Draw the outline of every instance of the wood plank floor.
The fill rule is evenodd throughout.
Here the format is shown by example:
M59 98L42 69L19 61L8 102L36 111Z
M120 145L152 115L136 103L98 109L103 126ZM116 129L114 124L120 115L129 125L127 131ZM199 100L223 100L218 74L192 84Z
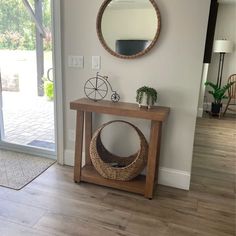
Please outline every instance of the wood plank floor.
M235 235L235 194L236 190L235 179L235 147L236 129L234 120L198 119L196 130L191 188L189 192L163 186L159 186L154 200L151 201L137 195L83 183L79 185L73 183L73 168L55 165L50 168L30 184L20 191L16 191L0 187L0 236L49 236L53 235L103 236L188 236L194 235L213 236L224 236Z

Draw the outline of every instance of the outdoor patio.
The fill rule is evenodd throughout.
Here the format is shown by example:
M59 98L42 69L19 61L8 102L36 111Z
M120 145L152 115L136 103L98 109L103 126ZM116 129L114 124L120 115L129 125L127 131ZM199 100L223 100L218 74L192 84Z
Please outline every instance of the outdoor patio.
M23 145L27 145L33 141L36 140L52 143L54 143L54 116L53 112L54 110L52 101L48 101L45 97L32 96L28 97L24 96L20 93L14 92L3 92L3 117L5 136L3 140L9 142Z
M3 127L0 128L4 131L3 141L24 145L35 146L52 150L54 149L54 101L48 101L46 97L41 97L37 95L37 79L36 56L35 51L7 50L0 50L0 58L2 85L3 90L2 94L3 106ZM51 52L45 52L45 57L44 66L46 72L52 66Z

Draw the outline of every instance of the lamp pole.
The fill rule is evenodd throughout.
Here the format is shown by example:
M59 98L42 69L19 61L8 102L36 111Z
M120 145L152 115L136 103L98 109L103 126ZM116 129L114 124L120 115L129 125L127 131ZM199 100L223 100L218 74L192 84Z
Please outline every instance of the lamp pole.
M225 39L223 40L215 40L214 44L214 48L213 49L214 53L220 53L219 64L218 68L217 85L218 88L221 88L222 78L223 75L224 59L226 53L231 53L233 50L233 42Z
M217 87L220 88L221 88L222 79L223 71L224 61L225 53L223 52L220 53L219 64L218 70L217 83Z

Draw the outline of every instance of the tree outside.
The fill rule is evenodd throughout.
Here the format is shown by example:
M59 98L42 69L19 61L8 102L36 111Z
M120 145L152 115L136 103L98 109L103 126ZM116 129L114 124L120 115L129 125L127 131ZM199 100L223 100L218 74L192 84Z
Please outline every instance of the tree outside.
M22 1L23 0L0 0L0 49L25 50L35 50L36 45L35 44L35 25L32 21ZM43 24L45 28L46 33L46 37L44 40L44 50L51 50L51 23L50 4L50 0L43 0ZM34 6L34 0L29 0L31 6Z

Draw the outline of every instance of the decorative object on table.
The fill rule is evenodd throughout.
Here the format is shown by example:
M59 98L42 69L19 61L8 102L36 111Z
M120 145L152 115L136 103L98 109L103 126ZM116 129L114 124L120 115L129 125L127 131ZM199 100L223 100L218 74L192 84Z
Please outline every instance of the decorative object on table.
M141 107L143 106L148 108L149 110L153 104L154 105L157 101L157 91L153 88L145 86L144 86L137 89L136 94L136 102L138 102L140 108Z
M155 0L130 1L105 0L101 6L98 13L96 25L97 30L97 34L100 41L105 50L109 52L113 56L124 59L132 59L143 56L147 53L153 48L157 41L159 37L161 28L161 16L157 4ZM121 9L127 13L125 14L119 14L113 9ZM138 26L142 27L140 30ZM110 37L111 34L114 37ZM125 24L122 22L126 22Z
M98 74L100 73L97 72L95 77L93 77L87 80L84 86L84 91L86 96L90 99L94 101L98 101L104 99L106 96L108 92L108 85L112 93L111 97L111 101L116 102L118 102L120 98L119 94L114 90L113 89L109 81L108 80L108 76L103 76Z
M225 94L228 89L234 84L234 82L230 82L225 85L221 88L220 86L219 88L219 84L215 84L211 82L208 81L204 84L207 86L209 86L213 89L207 92L212 95L214 99L214 102L212 102L211 110L211 114L214 116L220 116L220 112L222 107L222 100L227 98L227 96Z
M148 152L148 144L143 134L137 127L130 123L125 121L119 120L114 120L102 125L94 134L91 141L90 146L90 154L91 160L95 168L99 173L99 174L105 178L110 179L116 180L127 181L132 179L139 175L146 165ZM129 125L134 128L138 135L140 140L140 150L136 153L128 157L120 157L113 154L108 151L104 146L101 140L101 133L104 128L109 125L116 122L121 122Z
M70 103L70 109L76 110L76 138L75 145L76 149L75 153L74 172L74 180L76 183L85 182L113 188L143 195L148 199L152 199L155 191L156 183L158 183L158 175L161 144L162 128L163 124L168 118L170 111L170 107L153 107L152 112L150 112L146 109L139 109L134 103L120 102L119 105L115 105L108 101L103 100L98 103L93 102L87 98L82 98ZM89 152L93 129L92 118L96 114L100 114L113 115L125 117L130 117L142 119L151 123L150 130L150 136L148 148L148 153L147 170L145 176L141 174L134 179L129 181L119 181L107 179L102 177L93 166L91 161L90 152ZM85 155L85 164L82 168L82 160L83 152Z
M213 52L216 53L220 53L219 63L218 72L217 80L217 84L216 84L218 88L221 88L222 78L223 73L224 59L226 53L232 53L233 51L234 45L232 41L226 40L215 40L213 48Z
M44 93L47 98L49 101L53 100L54 96L54 85L53 80L50 75L50 72L54 71L53 70L53 68L49 68L51 69L48 69L47 74L47 78L44 78L43 89L44 87Z
M231 74L233 75L230 75L228 79L228 83L232 82L234 83L228 90L228 101L224 112L223 114L224 116L227 110L233 111L235 112L236 110L231 108L229 108L229 106L234 105L236 105L236 74ZM233 104L230 103L233 98L234 102Z

